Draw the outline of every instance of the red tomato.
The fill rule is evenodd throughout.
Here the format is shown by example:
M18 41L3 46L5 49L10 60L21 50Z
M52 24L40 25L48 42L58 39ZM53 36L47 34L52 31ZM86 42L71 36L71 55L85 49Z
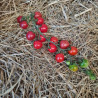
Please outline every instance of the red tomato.
M76 55L78 53L78 49L76 47L72 46L71 45L71 50L70 50L67 52L71 55Z
M40 30L42 33L46 33L48 30L48 28L46 24L42 24L41 28L40 26Z
M50 43L49 47L50 45L50 49L47 50L52 53L55 52L56 52L57 48L54 44Z
M56 37L51 37L50 41L55 42L53 43L58 43L58 38Z
M35 38L35 34L31 31L28 31L26 35L26 38L31 41L32 40Z
M27 29L28 25L26 21L22 21L21 23L20 21L20 27L24 29Z
M59 61L59 63L64 61L64 55L61 53L58 54L57 53L55 58L58 63Z
M34 43L33 44L35 49L39 49L42 48L43 45L42 42L38 41L34 41Z
M61 49L65 49L69 47L69 42L67 40L64 40L60 41L60 47Z
M42 25L44 23L44 19L40 17L39 17L37 22L35 23L38 25Z
M43 16L42 15L40 12L35 12L34 15L35 20L36 19Z
M22 20L22 17L24 16L19 16L17 17L17 21L19 24Z
M45 42L46 40L46 38L44 36L40 35L39 38L40 36L40 40L38 41ZM44 35L44 34L43 33L43 35Z

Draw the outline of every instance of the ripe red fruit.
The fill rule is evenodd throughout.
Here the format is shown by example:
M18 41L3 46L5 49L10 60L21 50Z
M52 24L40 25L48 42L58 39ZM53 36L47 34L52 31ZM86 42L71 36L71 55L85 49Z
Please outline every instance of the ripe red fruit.
M40 12L35 12L34 15L35 20L36 19L43 16L42 15Z
M46 33L48 30L48 28L46 24L42 24L41 28L40 26L40 30L42 33Z
M24 29L27 29L28 25L26 21L22 21L21 23L20 21L20 27Z
M51 37L50 41L55 42L53 43L58 43L58 38L56 37Z
M44 23L44 19L41 17L39 17L37 22L35 23L38 25L42 25Z
M19 16L17 17L17 21L19 24L22 20L22 17L24 16Z
M69 42L67 40L64 40L60 41L60 47L61 49L65 49L69 47Z
M71 45L71 50L70 50L67 52L71 55L76 55L78 53L78 49L76 47L72 46Z
M35 49L38 49L42 48L43 45L42 42L38 41L34 41L33 45Z
M61 53L58 54L57 53L55 58L58 63L59 61L59 63L64 61L64 55Z
M35 34L31 31L28 31L26 35L26 38L31 41L32 40L35 38Z
M40 35L39 38L40 36L40 40L38 41L45 42L46 40L46 38L44 36ZM44 34L43 33L43 35L44 35Z
M47 50L52 53L55 52L56 52L57 48L54 44L50 43L49 47L50 45L50 49Z

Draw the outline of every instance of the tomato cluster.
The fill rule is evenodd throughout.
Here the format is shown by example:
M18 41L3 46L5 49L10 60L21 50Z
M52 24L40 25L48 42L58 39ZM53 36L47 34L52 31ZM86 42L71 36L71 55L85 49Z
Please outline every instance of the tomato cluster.
M35 27L36 28L38 29L38 33L39 33L38 37L36 39L36 34L32 31L28 31L26 35L27 40L32 41L33 41L33 45L35 49L41 49L43 45L43 42L48 41L48 44L49 48L47 49L50 53L54 53L54 51L56 55L55 56L55 60L59 63L63 62L65 58L64 59L64 54L68 53L66 54L69 56L73 56L77 54L78 53L78 49L74 46L71 46L69 42L67 40L63 40L59 41L57 37L53 36L49 39L47 39L45 34L48 30L48 26L44 23L44 19L42 18L42 14L39 12L35 12L33 16L33 19ZM79 64L79 67L83 68L87 68L89 64L88 60L84 59L81 59L83 60L79 62L78 61L78 65L76 61L74 64L71 59L71 62L70 60L66 60L66 63L71 71L76 72L78 70L78 66ZM17 21L22 29L27 29L28 27L28 22L25 20L27 19L22 16L18 16L20 17L17 17ZM88 75L91 76L92 76L93 80L94 80L93 74ZM32 19L31 20L32 22Z
M78 51L76 47L72 46L70 46L69 42L67 40L63 40L59 41L57 37L52 36L51 38L50 38L48 51L51 53L58 52L56 51L60 49L58 49L58 45L59 43L59 47L62 51L62 49L66 51L71 55L76 55ZM43 44L43 42L45 42L47 40L45 34L48 30L48 26L44 23L44 19L42 18L42 14L39 12L35 12L33 17L35 17L33 18L37 21L35 21L36 25L40 26L39 29L42 34L41 33L38 37L38 40L34 41L33 45L35 49L39 49L42 48ZM28 27L28 22L27 24L26 20L23 20L23 16L19 16L17 19L17 22L21 25L19 26L23 29L27 29ZM32 41L34 40L36 36L34 32L30 31L28 31L26 35L27 40ZM64 54L63 53L60 53L56 54L55 58L57 62L63 62L64 60ZM70 48L70 50L65 50L68 48Z

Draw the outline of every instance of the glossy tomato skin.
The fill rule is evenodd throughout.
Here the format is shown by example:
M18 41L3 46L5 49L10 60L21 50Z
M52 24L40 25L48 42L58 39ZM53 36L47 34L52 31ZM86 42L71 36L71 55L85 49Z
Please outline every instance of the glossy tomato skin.
M67 40L64 40L60 41L60 47L61 49L65 49L69 47L69 42Z
M27 29L28 25L26 21L21 21L20 23L20 27L24 29Z
M71 55L76 55L78 53L78 49L76 47L72 46L71 45L71 50L70 50L67 52Z
M42 42L38 41L34 41L33 45L35 49L38 49L42 48L43 45Z
M42 25L44 23L44 19L41 17L39 17L37 22L35 23L38 25Z
M76 72L78 69L77 65L69 65L69 69L74 72Z
M19 24L22 20L22 17L24 16L19 16L17 17L17 21Z
M31 32L33 31L28 31L26 35L26 38L31 41L32 40L35 38L35 33Z
M83 59L82 63L81 61L80 63L81 64L79 64L81 68L87 68L89 64L88 60L87 59Z
M43 16L42 15L40 12L35 12L34 15L35 20L36 19Z
M57 56L55 57L56 61L60 63L64 61L64 55L61 53L55 55Z
M45 35L43 33L44 36L40 35L39 34L40 40L38 41L45 42L46 40L45 36L44 38Z
M54 37L51 37L50 41L56 43L54 44L58 43L58 38L53 36Z
M47 50L52 53L55 52L56 52L57 48L54 44L50 43L50 45L49 43L50 49Z
M46 24L42 24L41 28L40 26L40 30L42 33L46 33L48 30L48 28Z

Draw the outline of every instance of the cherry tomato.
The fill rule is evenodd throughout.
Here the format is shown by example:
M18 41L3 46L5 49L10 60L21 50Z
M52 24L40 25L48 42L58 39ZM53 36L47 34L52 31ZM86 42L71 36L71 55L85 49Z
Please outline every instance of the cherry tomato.
M74 72L76 72L78 69L77 65L69 65L69 69Z
M17 21L19 24L22 20L22 17L24 16L19 16L17 17Z
M77 48L73 46L71 46L71 50L70 50L67 52L71 55L76 55L78 52Z
M34 41L34 43L33 44L35 49L39 49L42 48L43 45L42 42L38 41Z
M46 24L42 24L41 28L40 26L40 30L42 33L46 33L48 30L48 28Z
M20 21L20 27L24 29L27 29L28 25L26 21L22 21L21 23Z
M56 37L51 37L50 41L55 42L53 43L58 43L58 38Z
M60 47L61 49L65 49L69 47L69 42L67 40L64 40L60 41Z
M39 38L40 36L40 40L38 41L45 42L46 40L46 38L44 36L40 35ZM43 33L43 35L44 35L44 34Z
M40 12L35 12L34 15L35 20L36 19L43 16L42 15Z
M50 45L50 49L47 50L52 53L55 52L56 52L57 48L54 44L50 43L49 47Z
M35 34L31 31L28 31L26 35L26 38L31 41L32 40L35 38Z
M89 76L91 80L96 80L96 75L91 71L93 70L87 70L85 71L88 76Z
M83 62L79 64L81 68L87 68L89 64L88 60L87 59L83 59Z
M42 25L44 23L44 19L41 17L39 17L37 22L35 23L38 25Z
M96 78L95 74L90 74L89 76L91 80L96 80Z
M64 61L64 55L61 53L58 54L57 53L55 58L58 63L59 61L59 63Z
M69 65L70 65L70 61L66 61L66 64Z

